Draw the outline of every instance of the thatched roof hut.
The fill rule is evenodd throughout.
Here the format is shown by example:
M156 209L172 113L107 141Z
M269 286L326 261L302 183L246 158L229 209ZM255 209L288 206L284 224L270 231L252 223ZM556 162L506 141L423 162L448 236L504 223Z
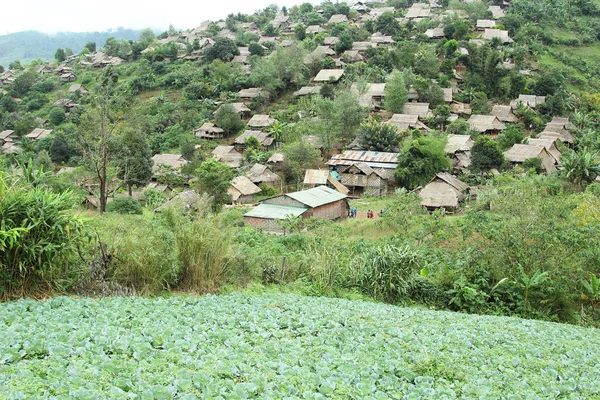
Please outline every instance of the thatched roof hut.
M452 175L442 172L436 175L419 193L422 200L421 205L431 210L434 210L442 208L448 211L453 211L459 208L459 204L467 198L469 189L468 185Z

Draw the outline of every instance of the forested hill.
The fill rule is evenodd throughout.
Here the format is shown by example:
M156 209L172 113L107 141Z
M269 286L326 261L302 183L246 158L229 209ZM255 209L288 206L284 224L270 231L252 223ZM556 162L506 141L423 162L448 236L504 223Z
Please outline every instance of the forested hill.
M116 30L101 32L83 32L79 33L69 32L61 32L51 35L36 31L28 31L9 34L0 36L0 65L7 66L12 62L18 60L24 63L38 58L45 59L53 59L57 48L69 48L77 53L84 47L87 42L104 43L108 37L113 37L123 39L137 39L140 31L120 28Z

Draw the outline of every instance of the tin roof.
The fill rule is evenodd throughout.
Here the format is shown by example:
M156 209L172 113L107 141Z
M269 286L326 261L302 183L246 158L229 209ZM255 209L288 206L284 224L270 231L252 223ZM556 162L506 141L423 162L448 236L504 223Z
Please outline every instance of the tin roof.
M345 199L347 196L337 191L326 186L320 186L307 190L287 194L285 195L312 208L318 207L327 204L340 200Z
M365 162L372 168L376 167L385 168L396 168L398 161L398 153L381 152L371 151L360 151L348 150L341 154L335 155L328 161L327 165L352 165L358 162Z
M257 206L244 215L245 217L249 217L269 219L285 219L289 216L298 217L308 210L305 208L296 207L280 205L262 203Z

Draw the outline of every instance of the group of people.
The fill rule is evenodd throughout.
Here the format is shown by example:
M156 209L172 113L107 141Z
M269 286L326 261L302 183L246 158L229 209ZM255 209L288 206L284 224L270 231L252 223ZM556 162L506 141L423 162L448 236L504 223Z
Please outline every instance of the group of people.
M357 212L358 212L356 207L353 208L349 209L348 210L348 217L351 218L357 218ZM375 214L373 210L368 210L367 213L367 218L374 218ZM385 209L381 209L379 213L379 217L383 217L386 211Z

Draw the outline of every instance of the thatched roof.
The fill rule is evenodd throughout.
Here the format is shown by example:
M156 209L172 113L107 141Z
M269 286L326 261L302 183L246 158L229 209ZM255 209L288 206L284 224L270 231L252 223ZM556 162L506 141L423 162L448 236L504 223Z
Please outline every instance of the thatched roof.
M496 19L502 18L505 16L505 12L501 6L498 6L490 5L488 9L491 13L492 11L493 18Z
M327 82L332 81L337 82L343 76L344 72L344 70L340 69L322 69L313 80L316 82Z
M554 116L550 124L555 124L564 126L564 128L568 130L573 128L574 126L569 120L568 118L564 117L560 117Z
M212 152L212 153L216 160L223 163L227 165L231 168L239 168L241 165L243 157L240 153L235 150L234 146L228 146L218 145Z
M419 116L415 114L414 115L402 114L394 114L391 118L387 123L397 126L400 130L404 131L409 129L430 130L426 125L419 121Z
M265 165L259 164L258 163L253 165L253 167L249 170L247 174L249 179L254 183L258 184L262 183L266 183L273 184L280 181L281 179L278 175L273 172Z
M189 190L177 194L173 198L162 205L158 207L153 211L159 212L169 207L182 208L197 208L200 197L197 192L193 190Z
M187 160L185 160L181 154L157 154L152 157L153 163L153 170L156 171L160 165L164 164L172 167L178 169L187 164Z
M334 14L336 15L332 15L328 22L329 23L342 23L347 21L348 19L346 15L342 14Z
M209 122L205 122L201 127L194 129L194 135L200 138L207 138L214 139L212 138L222 137L224 130Z
M443 88L444 98L444 102L449 103L451 103L453 100L453 89L451 88Z
M433 115L429 109L430 103L423 103L415 102L413 103L407 103L403 106L402 113L410 115L418 115L422 119L426 118Z
M284 161L284 157L283 153L277 152L273 154L267 161L268 164L274 164L279 163Z
M518 108L519 104L522 103L527 107L535 109L537 105L545 103L545 96L528 95L520 94L518 99L511 101L510 105L514 109Z
M535 145L543 145L546 150L554 159L558 163L560 160L561 153L556 146L557 138L544 137L544 138L528 138L528 144Z
M370 41L373 43L382 44L393 44L397 42L391 37L393 36L387 36L382 34L378 32L377 32L373 34L372 33Z
M247 124L248 126L253 128L258 127L258 128L263 127L268 127L272 125L275 121L276 120L268 115L258 114L256 114L249 120Z
M496 117L502 122L509 122L513 123L518 121L518 118L513 114L511 106L505 105L494 105L491 114Z
M349 50L345 52L344 51L343 57L344 61L348 63L352 63L357 62L364 61L364 57L360 54L358 50Z
M476 28L480 30L486 29L487 28L491 28L495 27L496 23L496 21L492 20L482 19L478 19L476 23Z
M330 37L325 37L323 40L324 45L331 46L332 46L338 43L339 42L339 38L334 36L328 36Z
M472 136L466 135L462 135L452 134L448 135L447 142L445 149L446 154L454 154L458 152L462 152L469 151L473 146L474 142L471 137Z
M436 174L436 175L420 192L419 194L422 200L421 205L431 209L444 208L450 210L454 210L458 208L460 202L464 201L465 194L469 188L469 186L452 175L444 172Z
M249 137L256 137L260 144L266 147L271 146L274 140L269 134L261 131L247 130L245 132L236 138L234 143L240 145L245 145L245 140Z
M487 40L492 40L496 38L500 39L502 43L513 43L514 41L512 38L511 39L507 30L493 29L485 29L483 33L483 38Z
M557 139L564 143L569 143L571 144L575 142L574 138L571 134L571 133L567 131L564 133L553 132L545 131L544 131L539 134L539 138L546 138Z
M431 16L431 11L428 5L423 6L424 3L415 3L406 11L405 18L408 19L412 19L427 18Z
M442 27L438 27L436 28L432 28L428 29L425 31L425 35L429 38L433 39L445 37L444 29Z
M293 93L295 95L294 96L298 97L307 95L320 94L320 93L322 86L305 86Z
M451 112L456 114L465 115L469 115L473 114L471 109L470 104L453 101L450 105Z
M242 102L233 102L235 103L230 103L230 104L238 114L250 112L251 110Z
M238 176L233 179L230 183L230 187L228 188L228 192L232 197L233 201L237 201L240 197L245 196L250 196L254 194L258 193L262 190L253 183L245 176Z
M306 33L308 34L312 34L319 33L325 30L319 25L311 25L306 28Z
M353 44L352 51L365 51L373 47L377 47L377 43L371 42L372 41L364 42L357 42L359 41L353 42Z
M506 129L506 127L496 116L492 115L471 115L468 121L471 128L476 131L482 133L492 131L497 131Z
M263 96L267 96L267 92L264 89L260 88L249 88L247 89L241 89L238 93L241 99L242 98L253 98Z
M26 135L26 137L33 141L37 141L42 139L46 137L52 133L53 131L52 129L46 130L47 129L38 128L33 129L30 133Z
M556 163L555 158L548 152L543 144L515 144L512 148L504 152L504 155L507 160L513 163L522 163L528 159L539 158L542 160L542 164L545 170L549 173L556 169L554 165Z
M511 162L521 163L528 159L535 158L541 158L546 152L544 145L522 144L515 144L512 148L504 152L504 155L507 160Z

